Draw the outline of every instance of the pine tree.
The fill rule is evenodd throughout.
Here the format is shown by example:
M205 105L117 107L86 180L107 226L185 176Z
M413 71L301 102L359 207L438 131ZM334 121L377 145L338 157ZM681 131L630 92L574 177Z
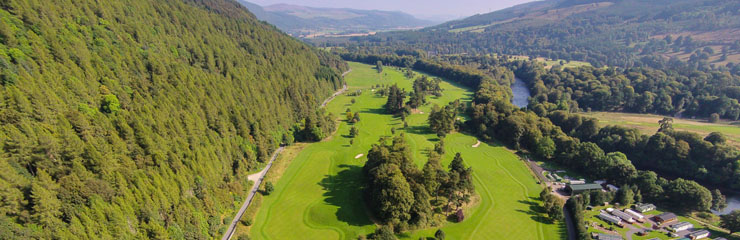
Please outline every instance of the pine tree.
M62 222L59 218L61 215L61 202L57 196L57 192L58 186L44 170L38 170L36 179L32 184L31 189L33 208L32 220L33 220L46 228L55 229L62 226Z

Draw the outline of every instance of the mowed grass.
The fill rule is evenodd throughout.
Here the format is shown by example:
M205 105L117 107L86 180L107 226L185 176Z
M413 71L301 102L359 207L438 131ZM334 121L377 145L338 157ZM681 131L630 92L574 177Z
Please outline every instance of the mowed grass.
M327 140L307 146L296 156L275 185L275 192L265 198L250 230L250 236L255 239L353 239L373 231L376 226L371 220L362 197L363 176L361 169L367 157L354 158L360 154L366 154L372 144L376 143L381 136L392 136L391 129L396 128L396 133L405 132L417 165L422 166L427 160L426 154L438 139L429 129L426 121L432 104L421 107L418 112L407 117L408 128L402 131L403 123L400 119L384 113L382 107L387 99L371 93L371 85L396 83L407 91L411 90L412 80L403 78L403 74L388 66L381 75L369 65L350 63L353 71L346 76L349 87L348 92L363 89L363 94L357 97L339 96L327 105L327 110L344 119L345 109L349 108L354 112L360 112L361 121L355 124L361 133L350 146L348 133L351 126L344 121L340 122L337 133ZM523 163L512 153L502 147L482 144L477 148L471 147L477 140L473 137L457 133L446 137L445 167L450 162L455 152L461 152L468 165L473 166L476 189L480 196L476 205L467 210L467 219L461 223L447 223L444 228L449 239L562 239L565 235L562 224L543 223L534 211L540 203L536 198L541 189ZM443 96L439 98L429 97L429 102L443 105L460 98L469 101L472 93L462 87L442 82ZM413 232L401 237L413 239L432 236L436 228ZM351 105L352 97L357 101Z
M658 130L659 126L658 121L662 120L665 116L649 114L616 113L612 112L591 112L589 113L581 113L582 115L590 117L597 118L602 126L611 125L616 125L639 129L644 134L652 135ZM718 123L710 123L705 120L684 119L674 118L673 128L677 130L693 132L703 136L705 136L712 132L720 132L726 136L729 144L740 147L740 128L737 122L722 121Z

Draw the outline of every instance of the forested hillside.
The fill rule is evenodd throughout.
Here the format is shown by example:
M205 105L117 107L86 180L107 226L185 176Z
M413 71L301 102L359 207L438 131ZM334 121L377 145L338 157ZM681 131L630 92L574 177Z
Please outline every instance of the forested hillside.
M358 47L378 53L387 53L400 49L422 49L429 55L461 54L474 55L493 53L585 61L600 67L605 65L625 67L636 66L661 66L671 58L688 62L696 68L709 68L713 64L717 66L740 62L740 6L740 2L731 0L659 0L653 1L631 0L550 0L530 3L486 14L472 16L462 20L454 21L417 31L409 31L384 33L373 36L352 38L347 42L333 44Z
M235 209L234 203L241 200L247 190L247 172L259 166L281 142L291 143L293 139L318 140L333 129L322 112L317 112L320 102L343 84L339 72L346 70L346 64L326 53L316 51L258 21L247 10L231 0L52 1L34 0L0 0L0 207L0 238L124 239L143 238L170 239L205 239L218 237Z

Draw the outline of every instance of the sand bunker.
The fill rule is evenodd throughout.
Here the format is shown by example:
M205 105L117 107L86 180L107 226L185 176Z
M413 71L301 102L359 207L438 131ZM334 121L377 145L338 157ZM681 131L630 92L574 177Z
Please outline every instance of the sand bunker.
M360 158L365 155L363 154L359 154L355 156L355 160L356 159Z

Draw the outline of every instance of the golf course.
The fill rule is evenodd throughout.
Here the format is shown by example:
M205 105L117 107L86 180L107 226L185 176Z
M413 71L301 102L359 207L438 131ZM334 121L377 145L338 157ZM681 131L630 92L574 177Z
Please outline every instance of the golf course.
M404 132L409 146L412 150L415 163L420 167L427 161L427 154L439 139L428 127L427 120L430 110L434 104L442 106L457 99L469 102L472 96L471 90L443 80L440 85L443 90L441 97L428 96L428 104L422 106L405 119L408 124L406 128L400 118L385 113L383 107L387 99L374 93L373 86L397 84L408 91L412 88L413 79L406 78L402 72L386 66L380 74L373 66L350 62L351 71L345 78L349 88L343 95L338 96L326 106L327 111L335 114L340 119L337 131L325 140L305 146L298 152L275 182L275 191L263 198L249 231L251 239L356 239L360 235L365 235L374 231L376 227L364 202L362 189L364 180L362 169L369 149L382 136L394 136ZM458 151L468 165L472 167L476 194L472 206L465 208L465 220L459 223L447 222L442 226L407 232L397 237L404 239L418 239L422 237L432 237L437 229L442 228L449 239L566 239L565 223L549 223L540 211L539 193L543 188L520 159L510 150L494 143L478 143L474 136L458 133L446 135L445 142L446 153L441 164L446 167ZM360 112L360 121L351 125L345 119L345 112L348 108L353 112ZM349 130L353 125L360 130L358 136L350 144ZM347 96L359 90L363 92L358 96Z

